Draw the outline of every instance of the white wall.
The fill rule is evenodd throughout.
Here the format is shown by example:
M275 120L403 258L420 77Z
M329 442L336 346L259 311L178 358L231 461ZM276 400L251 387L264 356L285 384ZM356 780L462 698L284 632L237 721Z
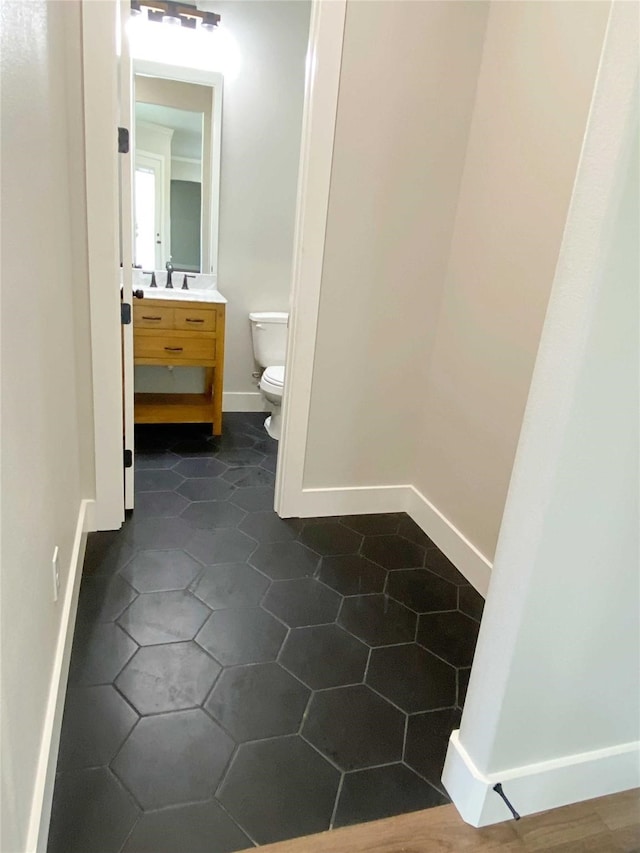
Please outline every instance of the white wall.
M90 359L87 333L88 309L82 161L76 158L82 147L80 39L80 11L78 2L52 3L36 0L30 3L8 2L2 3L2 174L2 561L1 565L2 663L2 832L0 846L4 853L24 853L61 616L81 498L93 495ZM58 603L52 602L52 553L57 544L60 550L61 590Z
M513 473L496 560L459 735L450 747L443 779L464 817L477 825L508 817L493 793L479 790L504 777L506 790L523 814L640 784L640 588L638 523L639 509L639 316L640 149L638 137L638 6L619 4L612 25L536 366Z
M398 485L402 503L469 578L485 592L538 343L572 189L609 10L609 2L558 2L348 3L304 473L305 490L359 488L352 511L372 511L379 486ZM468 574L465 554L478 570L473 577ZM332 510L326 492L322 504Z
M218 283L220 290L228 300L226 319L225 392L239 394L237 398L225 397L225 407L233 409L248 405L246 393L258 393L251 375L254 370L248 315L251 311L288 309L293 251L293 231L300 143L306 50L308 39L310 3L305 0L263 2L259 0L247 0L241 3L224 0L211 5L221 15L224 27L237 43L241 62L238 74L224 82ZM260 396L255 396L255 403L260 406Z
M313 380L304 485L313 488L411 483L416 421L420 408L421 375L435 331L471 115L488 8L482 2L374 3L350 2L347 9Z
M606 2L491 2L486 37L435 342L428 365L413 483L490 561L493 557L516 447L578 161L610 4Z

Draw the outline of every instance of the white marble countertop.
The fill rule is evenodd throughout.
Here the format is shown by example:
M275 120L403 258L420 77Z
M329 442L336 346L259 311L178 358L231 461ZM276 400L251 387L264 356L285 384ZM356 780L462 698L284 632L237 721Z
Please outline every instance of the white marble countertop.
M144 295L144 299L158 299L226 304L227 300L218 290L207 288L208 289L190 288L189 290L175 289L167 289L164 287L151 288L147 286L142 288Z

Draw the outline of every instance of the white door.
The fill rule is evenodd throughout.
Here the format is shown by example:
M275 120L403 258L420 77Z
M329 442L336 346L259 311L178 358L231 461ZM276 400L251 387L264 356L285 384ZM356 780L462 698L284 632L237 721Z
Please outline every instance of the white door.
M119 154L120 224L120 258L122 270L123 302L131 307L132 316L133 216L133 172L134 128L132 104L132 68L127 31L130 9L129 0L120 0L119 110L119 126L129 131L129 141L128 152ZM123 381L123 430L125 457L124 483L125 489L125 509L132 509L134 505L134 377L133 350L133 324L122 324Z
M134 254L135 264L145 270L162 269L165 239L164 228L165 216L163 190L164 184L164 157L152 153L135 150L134 196Z

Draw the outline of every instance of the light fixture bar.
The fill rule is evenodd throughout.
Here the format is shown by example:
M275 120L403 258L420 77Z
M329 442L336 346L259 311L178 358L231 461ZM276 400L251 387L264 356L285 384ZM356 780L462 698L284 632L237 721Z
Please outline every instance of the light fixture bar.
M206 29L212 29L218 25L221 19L220 15L216 13L201 11L194 7L170 0L131 0L131 9L133 14L139 14L143 9L147 10L149 20L161 22L166 17L179 18L182 25L193 29L199 19Z

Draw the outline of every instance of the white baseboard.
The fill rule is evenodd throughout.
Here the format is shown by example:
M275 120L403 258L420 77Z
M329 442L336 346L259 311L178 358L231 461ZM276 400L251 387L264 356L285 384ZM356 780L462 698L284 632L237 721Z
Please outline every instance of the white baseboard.
M94 514L94 500L83 500L80 505L68 574L68 579L62 604L62 612L42 737L27 837L27 853L46 853L62 720L67 684L78 597L88 531L93 530Z
M459 740L459 731L454 731L451 736L442 777L443 784L463 819L472 826L480 827L511 819L511 815L501 797L492 789L499 782L516 811L523 816L630 789L640 787L640 742L629 743L511 769L498 774L484 775L479 771Z
M255 412L270 411L263 396L258 390L254 392L223 392L223 411L228 412Z
M355 514L364 514L405 511L482 595L486 595L492 568L491 562L441 513L412 485L383 485L385 486L303 489L299 497L295 514L300 517L306 517Z
M326 488L312 489L302 489L296 515L300 517L318 517L338 515L354 515L403 511L407 486L401 485L391 485L387 486Z
M414 486L408 486L409 492L406 497L405 510L418 525L476 589L486 598L492 568L492 563L419 491Z

